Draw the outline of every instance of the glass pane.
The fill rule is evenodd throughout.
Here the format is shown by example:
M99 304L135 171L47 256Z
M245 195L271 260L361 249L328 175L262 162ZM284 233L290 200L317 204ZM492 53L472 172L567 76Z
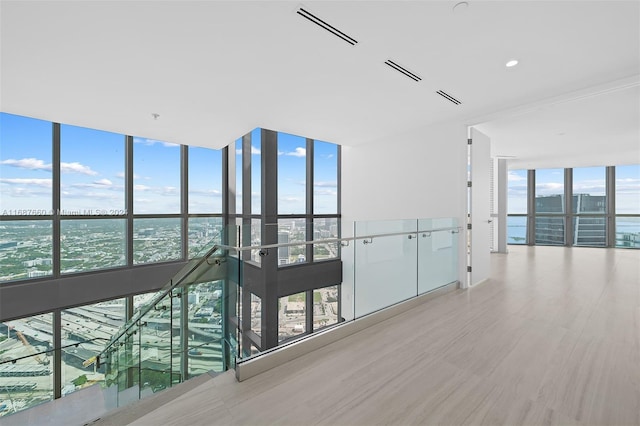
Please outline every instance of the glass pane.
M262 307L261 298L255 294L251 293L251 330L259 336L261 336L262 332L261 325L262 327L261 315L261 311Z
M527 170L508 170L508 213L515 214L513 213L527 214Z
M577 246L606 246L606 216L596 217L575 216L573 220L574 239L573 243Z
M180 213L180 145L154 140L135 137L134 145L134 214L170 213Z
M125 298L113 300L69 309L61 311L62 353L62 396L98 383L104 383L105 377L104 365L98 370L95 363L95 358L103 349L111 337L116 334L125 321Z
M261 214L261 133L261 129L256 129L251 132L251 214Z
M318 141L314 141L314 214L338 214L338 193L337 189L338 171L338 146L330 143Z
M150 292L146 293L140 294L133 296L134 311L138 311L141 307L152 301L154 297L159 293L157 292Z
M302 137L278 132L278 214L306 214L306 139Z
M61 210L63 215L126 215L124 198L125 188L124 181L125 159L125 137L119 134L68 125L61 125Z
M222 314L223 308L222 281L212 281L189 286L188 301L189 305L188 314L189 318L188 323L188 337L189 347L187 353L189 360L189 378L212 370L217 371L223 371L222 336Z
M640 215L635 217L616 217L616 247L633 248L640 248Z
M564 169L540 169L535 171L536 186L535 205L536 213L564 213Z
M252 246L260 246L261 242L262 228L261 230L262 223L262 219L251 219L250 231L251 235L251 242L250 240ZM260 253L259 248L254 250L251 250L250 255L250 260L257 263L261 263L262 256L261 258Z
M243 151L242 146L242 137L236 140L235 148L236 146L236 155L235 159L236 163L235 165L236 173L236 214L242 214L242 206L243 208L242 199L242 186L243 166L242 155Z
M211 149L189 146L189 153L188 178L189 188L188 195L189 213L193 214L222 213L222 154L220 150Z
M134 219L133 239L134 249L133 255L134 259L134 264L147 263L151 263L181 259L181 222L179 218L152 218L148 219Z
M354 298L355 314L357 318L408 299L417 295L417 241L416 234L407 235L385 236L374 236L379 234L413 232L417 232L417 220L390 221L355 222L355 236L373 236L372 238L353 241L355 253L355 269Z
M0 380L0 402L6 405L9 414L20 411L53 399L53 352L41 353L53 348L52 314L43 314L10 321L0 324L0 351L3 360L16 360L15 363L3 364L3 374Z
M52 272L52 255L53 251L52 240L52 221L46 220L30 221L6 221L0 222L1 237L0 244L0 281L5 281L50 276Z
M205 217L199 217L195 218L189 218L188 221L189 259L199 255L202 256L216 244L222 244L222 239L223 225L222 218L218 217L213 217L209 218Z
M172 300L171 295L167 295L154 308L144 315L140 322L141 324L139 336L140 340L140 395L146 395L163 390L171 386L172 354Z
M591 167L587 168L573 168L573 190L572 209L573 213L582 214L604 214L606 211L606 177L605 167Z
M508 216L507 221L507 244L527 244L526 238L527 236L527 216Z
M536 244L545 245L564 245L564 217L543 217L537 216L535 220L536 231L535 232Z
M313 308L314 330L315 330L338 323L338 290L339 286L336 285L313 290Z
M279 311L278 326L279 342L295 336L305 333L306 323L306 293L304 292L299 293L279 298Z
M126 264L126 219L89 219L85 220L61 220L61 232L61 273L71 273L122 266Z
M313 240L331 239L335 239L339 237L338 226L338 218L316 218L313 220L314 228L314 233ZM329 243L313 244L314 256L314 261L337 258L339 255L340 242L330 242Z
M421 294L454 282L458 280L458 239L460 235L458 229L445 229L457 227L457 220L453 218L442 218L440 219L424 219L418 220L418 271L418 293Z
M0 113L0 187L2 194L2 205L1 210L3 215L52 215L52 123L35 119L4 113Z
M640 165L629 165L625 166L616 166L615 170L616 178L616 194L615 196L616 214L636 214L640 213Z
M282 244L306 241L306 219L278 219L278 243ZM306 262L306 245L303 244L298 246L278 247L278 264L283 265Z

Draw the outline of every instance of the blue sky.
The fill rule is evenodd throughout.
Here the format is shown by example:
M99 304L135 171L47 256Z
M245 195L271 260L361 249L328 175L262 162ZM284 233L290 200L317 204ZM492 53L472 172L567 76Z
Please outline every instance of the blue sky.
M61 210L71 213L102 210L117 212L124 212L125 137L119 134L62 124L61 129ZM52 206L52 126L50 122L1 113L0 183L2 192L2 210L37 209L49 212ZM134 214L179 213L180 205L180 145L134 136ZM278 154L279 172L279 213L305 213L306 138L279 132ZM222 208L221 151L189 146L189 208L191 213L220 213ZM336 213L337 145L317 141L315 148L316 213ZM259 128L252 131L252 213L260 213L260 159L261 145ZM241 181L239 181L238 197L241 195Z
M304 214L306 207L306 138L281 132L278 132L278 210L279 214ZM315 214L325 213L337 214L337 145L316 140L315 145L314 192ZM252 170L252 214L259 214L261 190L260 186L261 172L260 156L261 150L260 129L255 129L251 134ZM239 165L236 169L236 185L237 191L236 202L237 212L241 214L242 181ZM237 165L241 164L241 151L242 145L240 137L235 144Z
M640 165L616 166L616 210L618 214L640 213ZM593 195L605 195L605 167L573 168L573 194L581 193ZM509 213L526 213L527 170L510 170L508 175ZM536 169L536 196L544 196L562 194L564 190L564 169Z

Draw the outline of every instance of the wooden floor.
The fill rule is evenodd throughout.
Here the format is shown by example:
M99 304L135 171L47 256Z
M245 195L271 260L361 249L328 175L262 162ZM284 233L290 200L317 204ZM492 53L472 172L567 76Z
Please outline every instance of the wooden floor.
M492 280L470 290L454 292L247 381L236 383L232 371L202 384L176 400L131 422L135 425L246 425L281 424L374 425L381 424L514 425L531 424L640 425L640 251L604 249L541 247L511 247L508 255L492 254Z

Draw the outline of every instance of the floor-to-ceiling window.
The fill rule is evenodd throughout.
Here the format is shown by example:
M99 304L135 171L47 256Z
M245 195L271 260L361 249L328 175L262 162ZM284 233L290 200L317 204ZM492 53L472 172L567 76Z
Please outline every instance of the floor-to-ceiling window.
M564 169L537 169L535 175L535 243L543 245L565 245L565 205L564 182Z
M527 170L510 170L508 173L508 199L507 242L510 244L527 244L527 193L528 189L527 176Z
M602 247L640 248L640 164L633 165L601 166L560 169L510 170L508 186L508 244L556 245ZM534 193L528 192L532 187L536 187ZM532 230L527 230L526 226L533 226Z
M572 174L573 185L572 190L572 206L573 246L607 246L606 233L606 208L607 204L606 193L606 167L586 167L584 168L574 168Z
M52 123L46 121L8 114L0 114L0 179L1 205L0 228L2 232L0 239L0 282L51 276L53 272L53 179L52 175L53 165Z
M615 197L615 244L617 247L634 248L640 248L640 165L633 165L617 166L615 172L615 180L616 184Z
M257 284L253 291L240 295L240 326L244 331L243 351L247 354L256 349L263 350L300 335L337 322L337 298L335 294L339 291L339 282L327 282L320 273L306 277L303 281L291 281L280 277L297 268L310 266L339 259L339 243L319 242L315 244L304 244L308 241L325 240L339 236L340 216L339 206L340 150L338 145L286 133L262 129L257 129L234 142L235 153L229 160L235 162L235 174L228 177L235 182L236 196L230 200L236 203L236 217L231 223L242 224L242 245L288 244L270 252L254 250L241 256L263 270L262 280L279 282L278 286ZM275 270L268 269L271 261ZM248 224L251 230L248 238Z
M186 260L219 242L222 226L222 156L219 150L191 147L9 114L0 112L0 284L6 288L30 288L27 294L41 305L51 305L47 313L36 315L0 313L0 415L10 414L99 382L105 377L93 358L131 314L137 297L130 294L142 280L141 288L161 288L172 277L140 272L135 283L111 292L108 287L116 281L130 280L138 266L156 267L176 263L176 269ZM220 283L201 283L189 290L189 312L199 323L220 321L221 313L215 302L220 295ZM61 291L59 285L74 291L64 297L75 300L88 299L82 304L76 302L61 308L59 298L50 296ZM29 300L16 300L14 304L30 308ZM60 350L61 357L56 360L54 349ZM111 281L101 278L111 273Z

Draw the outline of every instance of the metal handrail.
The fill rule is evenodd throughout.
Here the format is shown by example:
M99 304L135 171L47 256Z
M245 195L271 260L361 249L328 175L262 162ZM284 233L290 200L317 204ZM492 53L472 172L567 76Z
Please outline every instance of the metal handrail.
M370 240L374 238L395 236L410 235L423 233L427 233L443 231L452 231L452 233L458 233L462 228L457 226L455 227L450 227L421 230L379 234L374 234L363 236L336 238L303 241L286 243L269 244L250 246L235 246L219 244L217 246L222 249L238 251L256 250L273 248L288 247L313 244L347 242L363 239L364 240Z
M103 354L115 343L123 336L146 314L161 300L182 283L188 276L205 262L208 264L207 260L222 247L216 244L201 258L196 262L194 266L184 273L180 279L174 283L172 278L164 290L159 290L163 293L159 296L155 296L155 301L154 301L143 306L129 321L129 326L120 331L117 336L112 338L109 343L97 356L99 357Z

